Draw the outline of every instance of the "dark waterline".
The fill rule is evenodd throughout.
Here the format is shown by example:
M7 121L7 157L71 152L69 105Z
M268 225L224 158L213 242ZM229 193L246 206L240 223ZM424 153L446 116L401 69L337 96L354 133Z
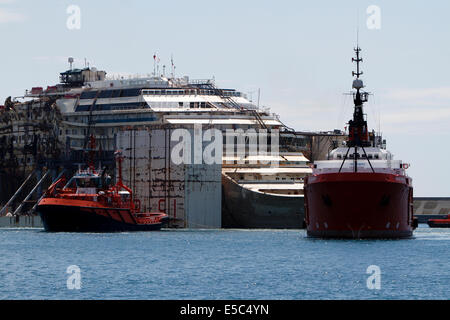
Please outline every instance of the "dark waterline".
M47 233L40 229L0 229L0 299L446 299L450 298L450 229L431 229L422 224L416 231L414 239L404 240L318 240L306 238L305 230L165 230L158 232L99 234ZM366 271L371 264L381 268L381 290L368 290L366 282L369 275ZM70 290L66 287L69 275L66 271L69 265L77 265L81 270L81 290Z

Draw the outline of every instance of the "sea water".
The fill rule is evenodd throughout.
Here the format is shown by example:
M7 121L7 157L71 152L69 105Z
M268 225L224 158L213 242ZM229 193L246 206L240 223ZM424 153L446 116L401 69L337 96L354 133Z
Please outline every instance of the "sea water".
M296 299L450 299L450 229L433 229L421 224L411 240L320 240L307 238L305 230L164 230L157 232L119 233L47 233L40 229L0 229L0 299Z

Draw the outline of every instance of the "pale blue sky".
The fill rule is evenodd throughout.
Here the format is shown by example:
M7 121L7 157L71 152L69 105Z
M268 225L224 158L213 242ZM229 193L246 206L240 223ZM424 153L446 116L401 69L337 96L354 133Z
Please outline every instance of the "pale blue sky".
M342 94L351 90L352 50L355 44L357 20L360 27L360 44L363 50L366 89L374 94L366 108L370 126L377 129L379 122L389 149L400 159L412 164L409 173L414 178L415 196L450 196L450 170L447 165L450 154L450 80L449 1L366 1L362 0L324 1L234 1L166 1L120 0L100 1L0 0L1 71L0 102L10 95L21 95L27 87L52 85L57 82L59 72L67 70L67 56L76 57L75 66L83 67L85 56L91 64L110 73L145 74L153 71L153 52L157 52L163 63L170 66L170 55L174 55L178 75L188 75L192 78L215 77L219 85L251 92L261 88L261 103L270 107L288 125L298 130L330 130L344 127L352 112L351 100ZM381 10L381 30L369 30L366 26L367 15L366 10L369 5L377 5ZM81 30L68 30L66 9L73 3L81 8Z

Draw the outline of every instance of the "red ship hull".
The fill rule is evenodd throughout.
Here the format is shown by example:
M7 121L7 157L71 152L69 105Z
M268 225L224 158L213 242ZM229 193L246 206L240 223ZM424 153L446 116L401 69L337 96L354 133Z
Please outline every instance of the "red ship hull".
M410 178L393 174L377 173L364 173L344 172L342 173L332 173L309 176L305 182L305 201L307 232L309 237L332 238L407 238L412 236L415 225L412 204L413 191Z
M447 218L443 219L429 219L427 223L431 228L450 228L450 215L448 215Z
M137 231L150 231L159 230L167 223L168 219L167 215L160 213L153 213L141 214L142 218L131 213L130 209L124 208L105 207L98 203L90 201L63 199L45 198L38 205L37 210L42 220L45 230L49 232L114 232Z

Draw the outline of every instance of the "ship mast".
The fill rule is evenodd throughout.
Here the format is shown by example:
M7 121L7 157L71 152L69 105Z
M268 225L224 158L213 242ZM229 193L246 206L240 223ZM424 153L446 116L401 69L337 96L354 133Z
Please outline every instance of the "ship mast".
M354 164L354 172L357 172L357 162L359 157L358 148L361 148L373 172L375 172L364 148L371 146L367 126L367 121L364 119L363 104L368 101L368 93L362 90L364 87L363 81L359 78L363 73L360 69L360 64L363 60L360 56L361 49L358 45L354 50L357 58L352 58L352 62L356 62L356 72L353 70L352 75L357 78L354 78L352 88L357 90L353 92L354 108L353 119L349 121L349 136L347 142L348 149L340 169L340 173L344 163L347 158L351 148L354 148L353 158Z
M364 118L363 107L363 103L368 101L368 93L361 91L364 87L363 81L359 78L363 73L360 69L360 64L363 60L360 56L361 49L358 47L354 49L356 54L356 58L352 58L352 62L356 62L357 72L352 71L352 75L356 77L353 82L353 88L357 91L353 93L354 103L354 108L353 119L349 121L349 138L347 144L350 147L361 147L370 146L367 127L367 122Z

